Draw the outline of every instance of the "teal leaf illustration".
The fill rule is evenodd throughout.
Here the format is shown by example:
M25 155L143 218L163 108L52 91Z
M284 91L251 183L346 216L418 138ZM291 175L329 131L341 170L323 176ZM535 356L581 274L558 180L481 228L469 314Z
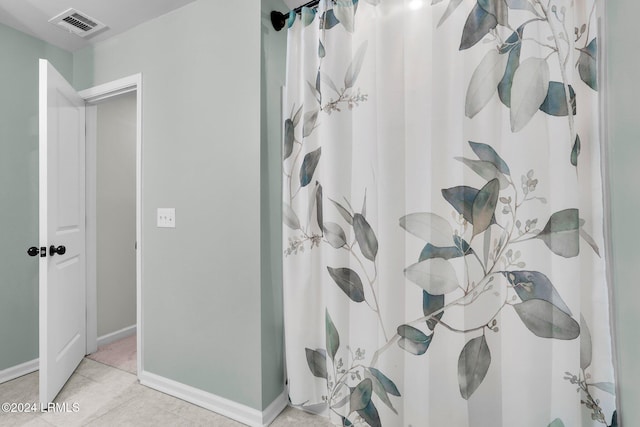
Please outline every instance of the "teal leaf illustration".
M444 307L444 295L430 295L427 291L423 290L423 312L425 316L428 316ZM437 320L441 319L444 313L444 311L434 316L435 318L430 319L426 322L429 329L433 331L437 324Z
M562 420L558 418L555 419L555 420L548 425L548 427L565 427L565 426Z
M521 49L520 43L509 52L508 59L504 75L498 85L498 96L505 106L510 107L511 105L511 91L515 72L519 65L519 60Z
M286 160L292 153L294 145L294 127L293 123L291 119L286 119L284 125L284 136L283 159Z
M378 241L373 230L365 218L360 214L356 213L353 217L353 225L355 236L363 256L371 261L375 261L378 250Z
M425 353L430 345L433 334L431 335L426 335L421 331L409 325L400 325L397 329L397 334L401 337L398 341L399 347L412 354L417 355L421 355Z
M487 161L491 163L502 173L506 175L510 175L510 171L508 166L506 163L490 145L486 144L469 141L469 145L480 160Z
M349 427L353 426L352 422L347 418L343 416L341 416L342 418L342 426L345 427Z
M329 355L332 361L334 360L336 354L340 344L339 335L337 330L329 314L328 309L325 312L326 339L326 348Z
M473 46L488 34L490 30L496 27L498 23L497 18L493 15L487 12L476 3L468 16L464 27L459 50L464 50Z
M493 179L498 179L500 185L500 189L504 189L508 187L509 182L506 178L498 169L493 163L488 161L482 160L474 160L466 158L460 157L453 158L463 163L480 176L486 180L489 181Z
M461 249L455 246L445 247L437 247L427 243L421 252L419 257L419 261L422 261L434 258L441 258L447 260L464 256L465 254Z
M581 142L578 134L576 137L574 145L572 149L571 154L570 161L573 166L577 167L578 163L578 157L580 153L581 147Z
M541 299L532 299L513 305L516 312L527 328L537 336L543 338L552 338L564 340L571 340L577 338L580 333L580 327L578 323L566 313L549 302Z
M357 411L358 413L365 421L370 427L382 427L378 412L372 400L368 402L370 403L363 409Z
M528 0L506 0L507 5L511 9L526 10L535 14L538 15L538 13L532 5L530 1Z
M305 347L306 357L308 365L312 374L317 377L326 379L328 378L326 366L326 355L323 351L319 350L313 350Z
M298 217L289 204L283 202L283 221L285 225L294 230L300 229L300 222Z
M504 26L508 26L508 14L509 12L507 4L505 0L477 0L477 4L482 8L488 13L496 17L498 24Z
M371 400L373 388L373 385L371 379L365 378L355 387L351 389L350 398L350 411L353 412L358 411L364 409L368 405Z
M436 27L440 27L446 20L458 7L462 2L462 0L450 0L450 1L444 13L440 19ZM441 1L443 0L440 0L437 2ZM434 4L436 3L431 3Z
M305 187L312 181L313 175L318 164L321 154L321 147L306 154L303 161L300 172L300 183L301 187Z
M597 38L594 38L585 48L580 50L580 55L578 59L578 69L580 77L589 87L596 91L598 90L597 73Z
M494 217L495 210L498 200L500 188L500 183L498 179L493 179L480 189L474 200L472 207L473 229L473 237L485 231L491 224Z
M339 24L339 20L336 17L333 9L328 9L322 16L322 24L321 28L328 29L330 29Z
M458 280L453 267L449 261L441 258L431 258L411 265L404 270L405 275L407 279L421 287L432 295L443 295L458 289Z
M472 75L466 94L465 109L465 116L472 118L481 111L484 107L491 99L496 91L497 85L501 81L504 74L508 59L508 55L502 55L495 49L491 49L486 54Z
M538 110L545 99L549 85L549 65L545 59L532 57L523 61L515 71L511 91L511 106L510 110L511 130L515 132L522 130Z
M552 304L570 316L572 313L568 307L554 287L552 283L547 276L540 272L534 271L505 271L503 274L514 289L522 301L534 299L539 299L544 300Z
M318 57L320 58L324 58L326 55L326 51L323 44L321 40L319 40L318 51Z
M355 14L353 2L350 0L342 0L338 1L334 4L333 11L336 17L348 32L352 33L354 30L354 14Z
M480 191L472 187L464 186L458 186L447 189L443 189L442 192L443 197L451 204L458 213L462 214L465 220L470 223L473 224L472 210L474 201L479 192ZM492 219L491 224L495 224L495 215Z
M372 383L373 391L376 395L381 400L397 415L397 410L393 406L382 383L376 376L372 374L369 369L365 369L364 372L365 378L370 379ZM382 375L379 371L377 372ZM370 369L375 369L374 367ZM384 379L385 378L383 374Z
M351 214L349 210L348 210L338 202L335 201L329 198L329 199L336 207L341 216L347 221L350 225L353 224L353 215Z
M344 231L340 225L332 222L325 222L323 229L325 239L326 239L331 246L337 249L343 247L346 243L346 235Z
M351 300L355 302L361 302L365 300L363 286L362 282L358 274L354 271L348 268L335 268L327 267L329 274L336 283Z
M612 417L611 423L609 427L618 427L618 423L617 410L614 410Z
M580 327L581 331L580 336L580 363L581 369L585 370L591 365L592 359L592 341L590 331L583 316L581 313L580 320Z
M487 374L491 361L491 355L484 335L481 336L474 338L468 341L463 348L460 354L458 362L458 379L461 396L467 401L481 384Z
M615 384L611 382L597 382L599 383L595 383L589 384L597 388L610 394L615 396Z
M312 132L315 128L316 121L318 116L319 110L315 110L310 112L305 113L304 117L303 126L303 137L308 137Z
M451 245L452 242L453 230L448 221L436 214L425 212L413 213L400 218L399 222L401 227L410 233L420 238L437 246L444 247Z
M303 7L301 10L301 18L302 22L305 27L309 25L313 22L314 19L316 14L316 10L315 8Z
M578 209L572 208L553 213L544 228L535 238L542 240L553 253L567 258L574 257L579 254L579 214Z
M344 83L346 89L353 87L356 81L361 70L367 48L368 44L368 41L364 41L357 50L355 55L345 74Z
M568 111L565 94L565 87L563 83L554 81L550 81L549 84L547 95L540 106L540 110L550 115L560 117L567 116ZM569 84L570 101L572 105L573 116L576 114L576 95L573 87Z
M383 387L385 392L394 396L401 396L399 391L394 382L377 369L372 367L366 368L380 383Z

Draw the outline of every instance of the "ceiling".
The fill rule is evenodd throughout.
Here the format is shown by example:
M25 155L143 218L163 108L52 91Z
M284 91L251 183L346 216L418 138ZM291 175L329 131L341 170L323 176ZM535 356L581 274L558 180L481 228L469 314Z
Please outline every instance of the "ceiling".
M72 52L93 43L106 39L142 23L181 7L195 0L0 0L0 23L4 24L25 33L46 41L51 44ZM72 34L66 30L48 22L48 20L69 8L73 8L98 20L107 25L107 29L88 38L82 38Z

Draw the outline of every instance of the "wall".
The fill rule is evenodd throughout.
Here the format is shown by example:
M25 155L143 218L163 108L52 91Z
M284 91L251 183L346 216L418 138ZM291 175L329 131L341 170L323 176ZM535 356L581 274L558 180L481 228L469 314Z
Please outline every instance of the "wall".
M260 3L253 0L218 1L200 0L74 54L75 86L80 89L140 72L143 77L143 202L143 280L144 370L257 409L263 409L268 400L262 397L280 394L284 387L282 378L273 381L261 366L265 351L272 351L266 343L282 339L275 328L262 330L261 245L260 61ZM157 207L176 207L176 229L159 229L154 226Z
M263 337L270 337L263 340L263 349L262 367L264 379L263 396L263 407L276 398L279 390L269 385L282 383L284 376L284 332L282 298L282 226L281 209L282 115L281 88L285 82L286 30L275 32L270 20L270 12L274 10L285 11L289 8L281 0L262 0L261 40L261 231L262 268L261 272L262 288L262 312L261 323Z
M620 408L623 426L634 426L640 418L640 363L640 341L638 329L640 322L640 311L637 306L640 299L640 261L638 215L640 211L640 193L638 186L640 171L638 164L640 157L640 110L637 103L640 98L640 85L637 80L640 73L640 60L637 55L637 18L640 14L640 4L632 0L606 2L606 32L607 38L606 49L608 74L607 81L608 133L609 176L611 183L612 252L614 308L614 316L617 328L618 371L617 375L620 389Z
M136 324L136 253L135 249L136 229L136 99L135 92L109 99L97 105L97 187L96 192L97 220L97 330L98 338Z
M38 355L38 259L26 256L26 248L38 245L38 58L48 59L68 80L72 80L72 54L0 24L0 371L36 359Z

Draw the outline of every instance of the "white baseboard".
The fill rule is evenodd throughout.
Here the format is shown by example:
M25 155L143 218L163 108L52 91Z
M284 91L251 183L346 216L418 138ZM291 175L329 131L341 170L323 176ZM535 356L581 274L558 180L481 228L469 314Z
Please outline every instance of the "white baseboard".
M286 388L269 406L262 411L262 426L265 427L270 425L283 410L287 407L289 403L288 391Z
M98 337L97 342L97 346L103 346L119 340L135 334L136 332L136 324L130 326L108 334Z
M144 371L137 374L141 384L207 409L252 427L267 427L288 404L287 391L284 392L263 411L257 410L230 400L172 380L157 375Z
M0 371L0 384L17 378L22 376L39 370L39 359L35 359Z

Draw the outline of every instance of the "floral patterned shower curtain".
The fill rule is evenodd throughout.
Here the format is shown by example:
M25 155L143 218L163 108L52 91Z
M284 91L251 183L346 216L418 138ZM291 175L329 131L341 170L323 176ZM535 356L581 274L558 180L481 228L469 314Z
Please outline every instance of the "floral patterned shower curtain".
M430 5L417 0L323 0L317 10L307 9L289 18L283 152L284 281L287 367L292 405L330 417L337 425L539 427L617 425L608 296L604 261L602 186L600 168L597 61L597 13L595 0L432 0Z

